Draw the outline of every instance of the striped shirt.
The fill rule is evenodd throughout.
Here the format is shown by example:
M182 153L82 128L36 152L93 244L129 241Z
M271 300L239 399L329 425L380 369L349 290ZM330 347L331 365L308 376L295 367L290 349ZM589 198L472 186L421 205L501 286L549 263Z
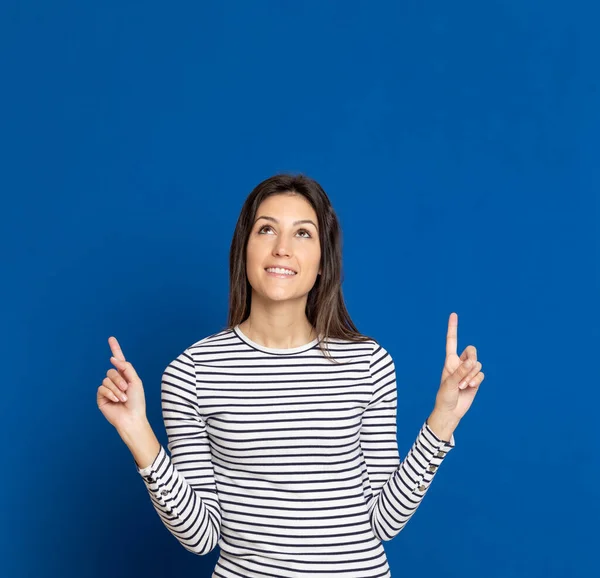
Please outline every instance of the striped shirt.
M154 507L165 526L186 549L201 556L219 546L220 554L211 578L290 578L294 577L349 578L383 578L391 576L382 541L396 537L417 509L446 454L454 447L454 437L448 442L439 439L425 422L405 459L400 463L396 435L397 396L395 367L391 355L377 341L354 342L333 338L328 341L331 355L342 363L334 365L318 348L318 340L290 349L269 348L252 341L237 326L206 337L190 346L166 367L161 381L161 400L169 453L162 447L151 465L138 471L144 481Z

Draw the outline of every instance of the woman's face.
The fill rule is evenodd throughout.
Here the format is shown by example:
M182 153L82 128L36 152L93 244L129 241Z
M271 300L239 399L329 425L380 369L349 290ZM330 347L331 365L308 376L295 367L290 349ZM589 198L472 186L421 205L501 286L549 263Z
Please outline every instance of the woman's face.
M314 285L320 270L321 249L319 240L317 215L311 205L302 195L283 193L270 196L259 205L247 245L247 276L252 289L265 299L277 301L301 298L307 295ZM265 269L270 267L285 267L295 271L293 275L270 273Z

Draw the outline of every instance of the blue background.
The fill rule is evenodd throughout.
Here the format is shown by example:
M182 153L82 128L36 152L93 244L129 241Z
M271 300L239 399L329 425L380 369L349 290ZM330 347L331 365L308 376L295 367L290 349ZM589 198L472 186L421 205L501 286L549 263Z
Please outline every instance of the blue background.
M160 377L167 364L190 344L224 327L227 314L229 244L242 202L257 183L279 171L304 172L320 181L335 206L344 231L344 293L351 316L361 331L377 338L395 357L398 382L398 441L404 457L433 406L444 359L448 315L459 313L458 351L475 344L486 376L474 404L455 432L457 447L445 461L422 504L403 532L385 545L394 577L556 577L597 575L598 493L599 217L599 67L598 10L596 2L507 1L351 2L41 2L4 0L0 11L2 254L3 382L0 567L1 577L123 577L210 576L219 551L200 558L185 551L160 523L125 444L96 407L96 391L110 366L107 337L115 334L145 383L150 420L161 442L167 443L160 409Z

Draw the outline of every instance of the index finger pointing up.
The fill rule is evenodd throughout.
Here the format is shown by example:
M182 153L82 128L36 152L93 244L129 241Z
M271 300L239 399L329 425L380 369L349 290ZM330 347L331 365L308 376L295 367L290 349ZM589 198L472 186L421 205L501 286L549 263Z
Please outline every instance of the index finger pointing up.
M108 341L112 352L114 357L119 360L124 361L126 361L125 357L122 351L116 338L111 336Z
M452 355L456 355L457 349L457 333L458 317L456 313L452 312L449 318L447 335L446 348L446 356Z

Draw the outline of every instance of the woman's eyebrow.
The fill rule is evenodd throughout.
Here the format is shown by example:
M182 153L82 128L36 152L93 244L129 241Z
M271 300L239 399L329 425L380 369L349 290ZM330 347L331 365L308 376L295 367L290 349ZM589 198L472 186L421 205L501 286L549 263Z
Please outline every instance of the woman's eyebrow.
M318 228L317 226L312 220L308 219L304 219L302 220L298 220L293 222L293 226L295 226L299 224L308 223L312 224L318 231ZM256 222L260 219L264 219L272 221L279 223L278 219L268 216L260 216L254 221Z

